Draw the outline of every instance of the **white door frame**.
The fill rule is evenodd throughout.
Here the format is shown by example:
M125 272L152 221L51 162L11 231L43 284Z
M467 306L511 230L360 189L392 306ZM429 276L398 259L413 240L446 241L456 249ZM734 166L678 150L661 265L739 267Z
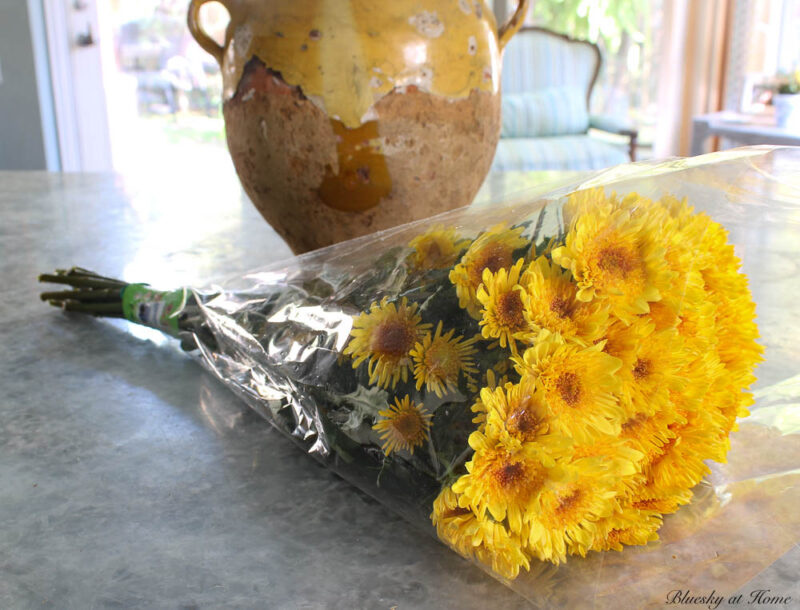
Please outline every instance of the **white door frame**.
M41 0L27 0L28 19L32 45L42 137L45 157L45 168L49 171L60 171L61 167L55 113L53 104L52 81L50 72L48 47Z
M105 0L89 0L79 12L71 0L41 0L47 38L54 107L62 171L109 171L113 169L105 91L103 86L102 63L98 36L100 31L95 1ZM92 47L81 47L76 43L78 34L89 28L96 42Z
M64 0L43 0L44 17L49 53L50 70L59 150L61 161L61 169L66 172L81 171L80 146L75 104L70 56L69 24Z

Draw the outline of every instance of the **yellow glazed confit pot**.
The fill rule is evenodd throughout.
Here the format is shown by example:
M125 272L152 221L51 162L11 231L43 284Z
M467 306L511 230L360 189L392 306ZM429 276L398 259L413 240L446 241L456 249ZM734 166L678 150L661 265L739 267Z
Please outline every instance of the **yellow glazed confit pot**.
M500 131L500 78L502 49L521 25L529 0L520 0L515 14L498 31L494 15L482 0L220 0L231 15L223 48L207 35L200 24L200 7L210 0L191 0L188 17L189 28L199 44L219 61L223 76L223 107L229 151L246 192L261 213L297 254L469 204L479 188L492 161Z

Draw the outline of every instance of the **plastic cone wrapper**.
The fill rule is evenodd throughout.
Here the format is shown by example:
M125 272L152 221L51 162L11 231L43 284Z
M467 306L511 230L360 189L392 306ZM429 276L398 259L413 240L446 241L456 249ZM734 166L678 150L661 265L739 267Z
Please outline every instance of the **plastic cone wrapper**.
M661 605L669 595L732 594L798 542L800 493L800 350L800 281L796 254L800 230L800 149L757 147L689 159L621 166L544 196L519 196L484 207L470 207L286 260L212 287L161 291L143 284L128 284L77 269L40 278L74 287L43 296L66 309L126 318L168 332L249 405L316 459L540 606L603 607Z

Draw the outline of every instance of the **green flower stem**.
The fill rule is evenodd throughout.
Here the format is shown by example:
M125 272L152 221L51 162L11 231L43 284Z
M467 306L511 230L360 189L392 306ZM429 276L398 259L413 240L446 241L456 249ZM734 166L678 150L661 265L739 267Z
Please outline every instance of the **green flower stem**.
M41 293L40 298L52 305L70 311L108 317L123 317L122 302L122 291L128 284L122 281L102 276L90 271L80 268L74 268L67 270L58 270L53 274L43 274L38 277L39 282L71 286L73 290L51 291Z
M78 288L105 289L109 289L114 288L121 289L126 286L126 283L109 279L89 276L67 275L63 275L41 274L38 279L41 282L69 285Z
M463 465L463 464L473 451L472 447L467 447L457 458L450 463L446 471L439 479L443 481L455 477L454 473L457 468Z
M45 292L40 294L41 301L54 301L59 302L67 300L90 301L120 301L121 289L113 289L77 290L72 290L53 292Z
M110 317L123 317L122 303L86 303L70 301L50 301L50 304L61 307L66 311L91 314L99 316Z

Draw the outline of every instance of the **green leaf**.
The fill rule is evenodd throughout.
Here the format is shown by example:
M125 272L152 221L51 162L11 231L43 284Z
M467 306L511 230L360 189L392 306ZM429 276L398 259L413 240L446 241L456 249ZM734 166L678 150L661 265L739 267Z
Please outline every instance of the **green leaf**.
M379 417L379 411L388 409L388 393L376 386L369 388L360 385L355 391L337 398L337 403L345 407L346 416L340 426L343 431L354 432L359 429L364 421L374 422ZM342 419L344 414L341 409L337 413L337 419ZM346 407L351 407L347 412Z

